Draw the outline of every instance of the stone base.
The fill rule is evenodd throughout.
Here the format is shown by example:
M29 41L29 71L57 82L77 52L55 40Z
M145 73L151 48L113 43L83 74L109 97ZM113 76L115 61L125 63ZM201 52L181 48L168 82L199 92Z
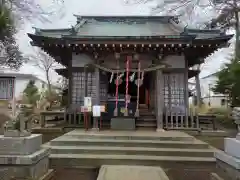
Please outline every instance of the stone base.
M156 131L157 132L165 132L165 130L161 128L157 128Z
M217 168L222 172L224 172L224 179L227 180L239 180L240 174L240 170L235 169L233 166L231 166L228 164L220 160L217 160Z
M116 130L135 130L136 127L135 122L135 118L121 117L115 117L117 118L112 118L111 121L111 129Z
M1 158L0 169L0 179L3 180L8 180L12 178L10 177L14 177L16 179L42 179L44 176L48 171L49 164L48 153L44 155L46 156L42 156L38 154L30 155L29 156L22 159L22 161L20 157L15 157L9 158L11 157L5 157L5 162L1 162L3 161L3 157Z
M236 137L236 139L240 141L240 133L238 133Z
M235 138L225 138L224 141L225 152L229 155L240 159L240 140L238 140Z
M93 128L90 130L95 131L99 131L99 128Z
M168 176L166 174L163 170L163 169L159 167L143 166L125 166L109 165L105 165L101 167L99 173L97 180L169 180Z
M4 132L4 137L24 137L32 135L31 134L31 132L27 131L19 132L21 131L15 130L9 130Z
M234 169L239 171L240 169L240 159L234 157L227 154L223 151L219 151L221 150L217 151L214 154L214 155L218 162L219 161L224 162L224 163L229 165L230 166Z
M32 134L32 135L24 137L6 137L2 135L0 135L0 155L6 155L4 154L11 155L28 155L33 153L39 150L42 143L42 135L40 134Z
M118 116L118 109L116 107L114 110L114 115L115 117Z
M239 180L240 174L240 159L237 158L229 155L222 151L216 151L215 154L215 156L217 160L217 168L222 172L224 172L224 177L228 178L225 180Z
M139 109L136 109L135 113L135 117L139 117Z

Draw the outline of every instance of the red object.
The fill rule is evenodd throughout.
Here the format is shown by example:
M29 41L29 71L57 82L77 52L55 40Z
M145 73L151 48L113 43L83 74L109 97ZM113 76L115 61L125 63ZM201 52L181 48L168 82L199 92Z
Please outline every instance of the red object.
M119 81L118 74L119 62L118 61L120 60L117 59L117 73L116 86L116 92L115 96L116 100L116 105L115 103L116 110L118 107L118 89Z
M128 78L129 74L129 64L131 60L131 56L127 56L126 67L126 87L125 102L125 109L129 108L128 107L128 101L127 103L128 96L128 92L129 78L128 80L129 76Z

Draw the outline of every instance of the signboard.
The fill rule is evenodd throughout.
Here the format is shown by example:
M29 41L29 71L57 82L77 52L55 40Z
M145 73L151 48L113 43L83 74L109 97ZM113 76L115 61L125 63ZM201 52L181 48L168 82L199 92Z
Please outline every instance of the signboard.
M100 117L101 115L101 106L98 105L94 105L93 108L93 117Z
M90 107L81 106L81 112L91 112L92 108Z
M92 101L91 97L84 97L84 106L87 107L92 107Z
M101 113L102 112L106 112L106 110L105 105L101 105L100 108Z

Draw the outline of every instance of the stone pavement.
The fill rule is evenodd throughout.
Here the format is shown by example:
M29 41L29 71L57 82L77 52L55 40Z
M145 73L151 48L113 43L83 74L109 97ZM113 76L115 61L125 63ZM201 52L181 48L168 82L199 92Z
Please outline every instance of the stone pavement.
M169 180L169 179L163 169L159 167L143 166L129 166L121 165L123 166L115 165L105 165L101 166L97 180Z

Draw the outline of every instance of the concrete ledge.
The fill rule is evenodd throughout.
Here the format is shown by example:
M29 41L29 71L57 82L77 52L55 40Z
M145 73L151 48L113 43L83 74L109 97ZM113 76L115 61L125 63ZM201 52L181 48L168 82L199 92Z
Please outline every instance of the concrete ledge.
M48 157L50 153L50 149L45 149L45 148L37 151L30 155L0 155L0 165L30 165L35 164L46 157Z
M240 174L240 170L220 160L217 160L217 168L219 169L218 171L222 172L222 174L225 180L239 180Z
M238 159L225 153L225 152L218 150L220 151L216 151L214 154L214 155L216 159L226 163L227 164L231 166L236 169L240 170L240 159Z
M227 154L229 155L240 159L240 140L238 140L235 138L224 138L224 143L225 149L224 149Z
M39 150L42 143L42 135L40 134L32 134L31 136L21 137L5 137L2 135L0 135L0 155L28 155L33 153Z
M125 165L119 166L115 165L109 166L111 165L103 165L100 169L99 174L97 178L97 180L147 180L151 179L152 180L169 180L169 179L163 169L159 167L143 166L129 166Z
M46 128L39 127L35 128L32 128L32 132L35 133L60 133L64 132L63 128L52 128L50 127Z
M0 179L3 180L8 180L12 178L10 177L14 177L16 179L32 179L36 180L40 179L41 180L46 180L44 179L43 179L45 174L48 172L49 161L48 157L46 157L42 159L35 164L31 165L1 165L0 170Z
M172 141L192 141L196 139L192 136L186 133L178 131L164 131L164 130L160 132L148 131L106 131L108 130L102 131L95 131L89 130L91 131L75 130L74 130L67 133L60 137L76 138L81 139L108 139L137 140L151 140Z

